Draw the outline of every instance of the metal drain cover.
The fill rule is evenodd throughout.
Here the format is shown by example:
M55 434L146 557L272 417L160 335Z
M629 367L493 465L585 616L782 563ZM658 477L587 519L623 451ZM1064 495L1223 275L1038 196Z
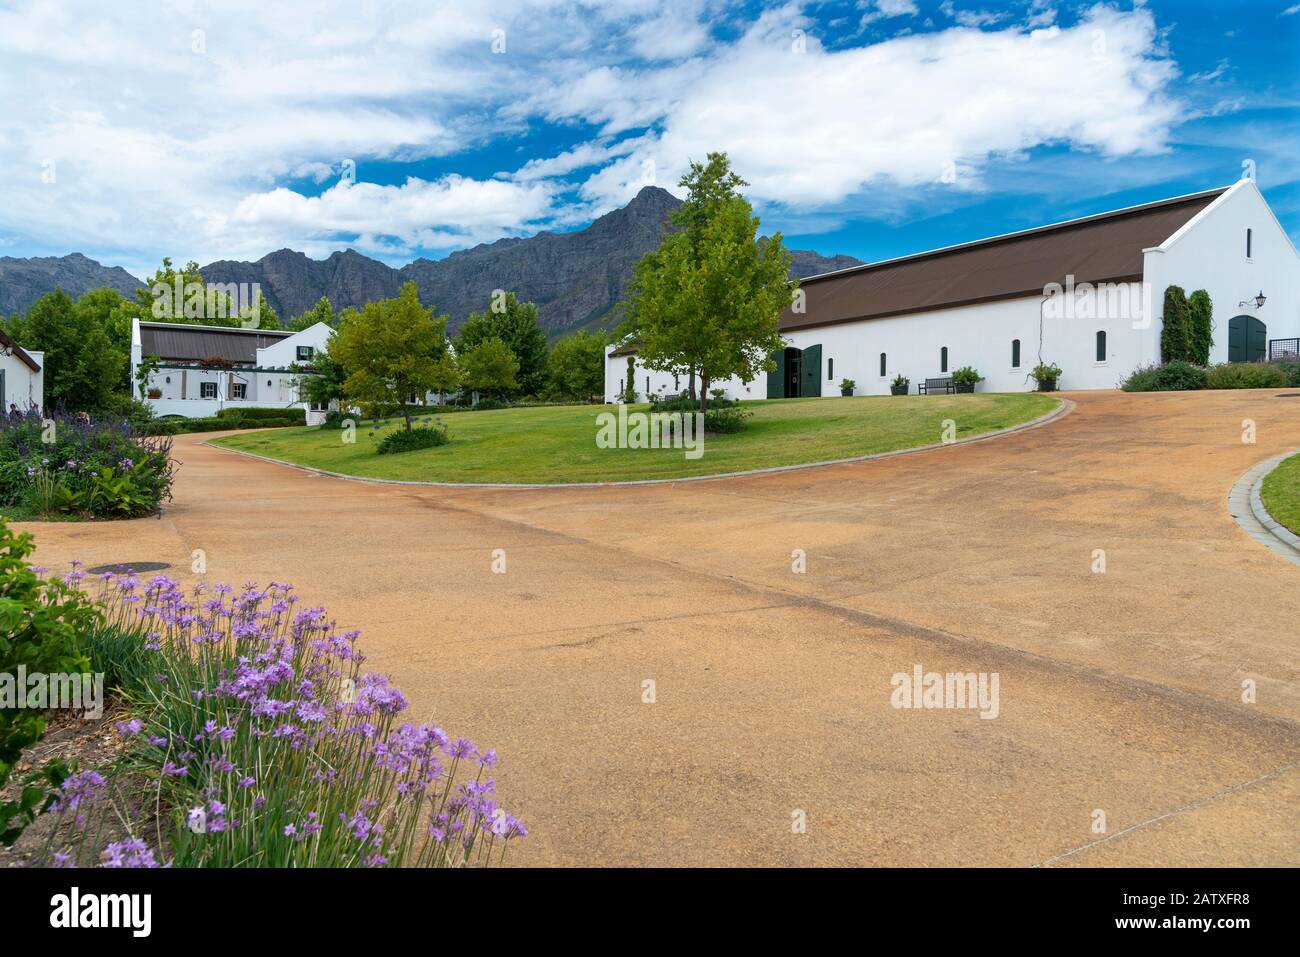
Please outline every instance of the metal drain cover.
M124 562L97 566L87 569L88 574L111 574L120 575L133 573L159 571L171 567L170 563L160 562L140 561L142 562Z

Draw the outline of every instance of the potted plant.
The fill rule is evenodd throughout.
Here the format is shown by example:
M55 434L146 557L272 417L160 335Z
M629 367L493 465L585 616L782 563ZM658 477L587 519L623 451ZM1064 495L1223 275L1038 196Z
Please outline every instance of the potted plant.
M854 380L845 377L840 384L840 389L842 397L851 397L853 394L856 387L856 384Z
M156 400L162 398L162 390L156 387L152 387L147 390L147 398Z
M1062 371L1057 365L1040 363L1032 370L1031 375L1036 381L1040 392L1048 392L1055 391Z
M891 384L891 394L896 396L901 395L907 395L910 384L910 379L902 374L898 374L893 380Z
M951 377L953 381L955 393L974 393L976 384L984 379L975 369L969 366L965 366L954 371Z

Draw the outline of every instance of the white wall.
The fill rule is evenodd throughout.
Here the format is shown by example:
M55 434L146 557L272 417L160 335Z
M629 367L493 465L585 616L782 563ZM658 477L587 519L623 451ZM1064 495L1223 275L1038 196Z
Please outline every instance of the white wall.
M3 405L0 412L7 415L11 402L25 413L33 402L39 408L43 408L43 377L44 357L41 351L26 350L28 355L43 369L34 372L28 365L16 356L0 356L0 367L4 372Z
M1234 315L1249 315L1265 323L1268 339L1300 338L1300 257L1253 181L1242 180L1158 248L1145 252L1145 276L1153 291L1157 315L1161 310L1166 287L1179 284L1188 294L1203 288L1211 296L1215 326L1211 362L1225 362L1228 358L1228 323ZM1250 301L1262 290L1267 301L1261 310ZM1246 258L1246 229L1252 230L1252 256Z
M325 323L318 323L289 337L284 338L270 346L257 350L257 366L265 368L281 368L299 362L297 358L297 347L302 346L312 347L318 353L326 352L328 341L334 329Z
M662 397L669 397L680 394L688 388L687 376L674 377L671 373L659 372L644 368L637 357L634 375L638 402L648 402L648 394L656 394ZM610 357L618 345L610 345L606 347L604 401L608 403L619 403L627 373L627 356ZM766 397L766 378L761 373L756 380L747 384L735 378L709 384L711 389L722 388L728 398L752 399Z

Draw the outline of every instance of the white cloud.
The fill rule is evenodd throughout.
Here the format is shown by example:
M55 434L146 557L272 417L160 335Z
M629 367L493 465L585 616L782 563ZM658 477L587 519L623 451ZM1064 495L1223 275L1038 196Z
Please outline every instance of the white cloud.
M0 166L8 172L0 233L49 251L117 252L119 260L254 257L284 245L319 255L349 245L395 259L572 223L625 202L649 181L672 188L689 160L726 149L760 204L793 206L807 220L838 216L847 200L877 190L933 184L955 166L961 188L975 186L988 163L1047 143L1115 157L1160 151L1179 112L1166 91L1175 73L1149 11L1095 7L1074 27L1033 29L1055 16L1045 0L1034 0L1025 24L993 31L979 12L950 9L960 25L853 49L823 44L817 23L797 1L766 9L756 18L719 0L439 0L399 0L362 13L350 0L192 2L157 8L22 0L0 11ZM443 170L470 151L497 150L496 176L425 175L392 185L365 182L367 164L444 158ZM915 0L864 0L861 13L919 26ZM549 123L567 137L553 156L513 152L524 136ZM304 183L332 184L348 159L356 162L362 181L306 196ZM1105 31L1105 55L1094 52L1095 30ZM53 184L41 180L50 162L58 172Z

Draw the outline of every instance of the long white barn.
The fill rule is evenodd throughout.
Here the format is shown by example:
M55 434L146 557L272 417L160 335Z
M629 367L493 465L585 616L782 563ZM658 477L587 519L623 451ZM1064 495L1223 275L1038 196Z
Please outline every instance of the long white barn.
M1231 186L811 277L800 282L801 299L782 315L780 328L788 347L775 357L777 369L752 381L716 383L732 398L764 398L837 395L842 378L856 382L855 394L887 394L896 374L909 377L913 394L919 382L971 366L985 377L978 391L1027 391L1037 387L1029 372L1040 362L1061 367L1061 389L1112 389L1135 368L1159 361L1164 292L1171 285L1208 292L1213 304L1214 340L1210 361L1252 361L1300 351L1300 255L1252 180L1243 179ZM638 399L681 392L685 379L639 366L634 343L606 349L605 400L617 403L630 373Z

